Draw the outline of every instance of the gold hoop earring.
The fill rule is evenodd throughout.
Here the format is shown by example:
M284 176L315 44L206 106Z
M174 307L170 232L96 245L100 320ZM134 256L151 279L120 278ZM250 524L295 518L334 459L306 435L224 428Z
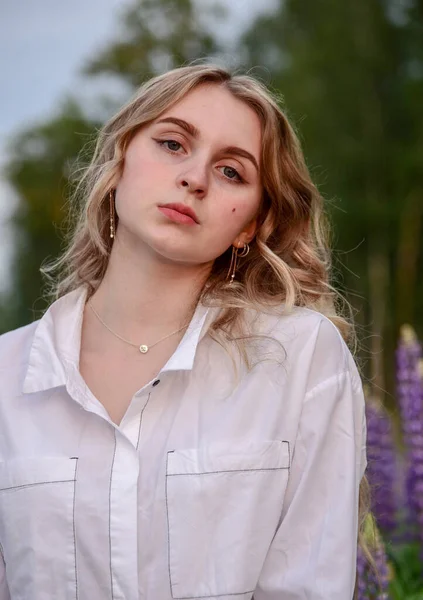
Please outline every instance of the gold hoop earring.
M109 194L109 198L110 220L110 237L112 240L115 236L115 218L114 203L114 199L113 190L110 190Z
M240 249L232 245L232 252L231 261L227 277L230 281L229 280L229 284L233 283L235 277L237 265L237 261L238 257L242 258L247 256L250 250L249 245L245 242L243 248L240 252Z
M240 258L246 257L248 254L250 250L248 243L244 243L244 246L242 251L237 253Z

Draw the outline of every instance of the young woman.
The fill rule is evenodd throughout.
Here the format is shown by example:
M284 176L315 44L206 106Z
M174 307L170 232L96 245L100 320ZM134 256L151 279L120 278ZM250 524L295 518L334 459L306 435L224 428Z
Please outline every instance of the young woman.
M359 487L366 467L364 402L361 381L347 342L352 340L350 324L335 311L336 294L330 284L330 262L323 229L322 202L306 170L295 134L275 101L259 82L209 65L179 68L149 81L101 131L94 156L79 186L85 205L67 251L56 266L62 267L54 302L40 321L0 337L1 384L0 407L0 600L169 600L174 599L351 600L354 590L359 511Z

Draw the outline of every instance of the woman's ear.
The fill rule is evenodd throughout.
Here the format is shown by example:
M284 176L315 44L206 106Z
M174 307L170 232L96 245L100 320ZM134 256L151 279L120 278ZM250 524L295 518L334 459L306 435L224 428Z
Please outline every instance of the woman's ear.
M242 248L245 244L249 244L253 240L256 233L257 225L257 219L256 217L251 220L238 235L236 239L232 245L237 248Z
M251 243L256 233L257 227L257 219L255 216L252 220L241 233L242 237L243 240L244 238L246 243Z

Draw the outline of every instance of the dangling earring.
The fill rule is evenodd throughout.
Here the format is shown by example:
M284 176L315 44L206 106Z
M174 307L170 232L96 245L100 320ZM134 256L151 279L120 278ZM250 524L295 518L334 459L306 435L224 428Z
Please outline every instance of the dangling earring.
M241 250L232 245L232 252L231 261L227 277L227 279L230 279L229 284L232 284L234 280L237 266L237 261L238 257L242 258L248 255L250 249L248 244L244 243L243 249Z
M113 190L110 190L109 195L110 220L110 237L112 240L115 236L115 220L114 201Z

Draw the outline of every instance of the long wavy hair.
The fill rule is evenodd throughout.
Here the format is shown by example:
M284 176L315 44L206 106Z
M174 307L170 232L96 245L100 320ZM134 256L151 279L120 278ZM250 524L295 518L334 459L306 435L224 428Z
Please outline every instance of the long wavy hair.
M142 85L133 97L99 132L92 160L79 176L74 196L80 214L69 238L67 248L60 258L43 270L45 274L59 273L53 281L53 296L58 297L84 284L88 289L88 295L93 295L106 271L113 241L109 235L109 193L118 183L123 170L126 148L139 129L153 121L200 84L219 84L255 111L260 120L262 129L262 195L256 234L248 256L240 261L235 282L228 286L227 276L231 253L231 248L216 259L200 297L201 302L218 302L221 308L217 318L210 326L209 333L224 345L232 332L232 340L245 338L244 309L260 309L284 305L288 311L295 305L309 307L323 314L333 322L354 354L356 343L351 307L332 285L332 269L329 242L330 227L321 196L312 181L304 160L299 141L281 106L281 100L257 80L248 75L232 74L223 68L211 65L193 65L175 69L152 79ZM359 542L371 564L372 558L363 537L364 522L369 511L370 495L367 479L363 476L359 496Z

